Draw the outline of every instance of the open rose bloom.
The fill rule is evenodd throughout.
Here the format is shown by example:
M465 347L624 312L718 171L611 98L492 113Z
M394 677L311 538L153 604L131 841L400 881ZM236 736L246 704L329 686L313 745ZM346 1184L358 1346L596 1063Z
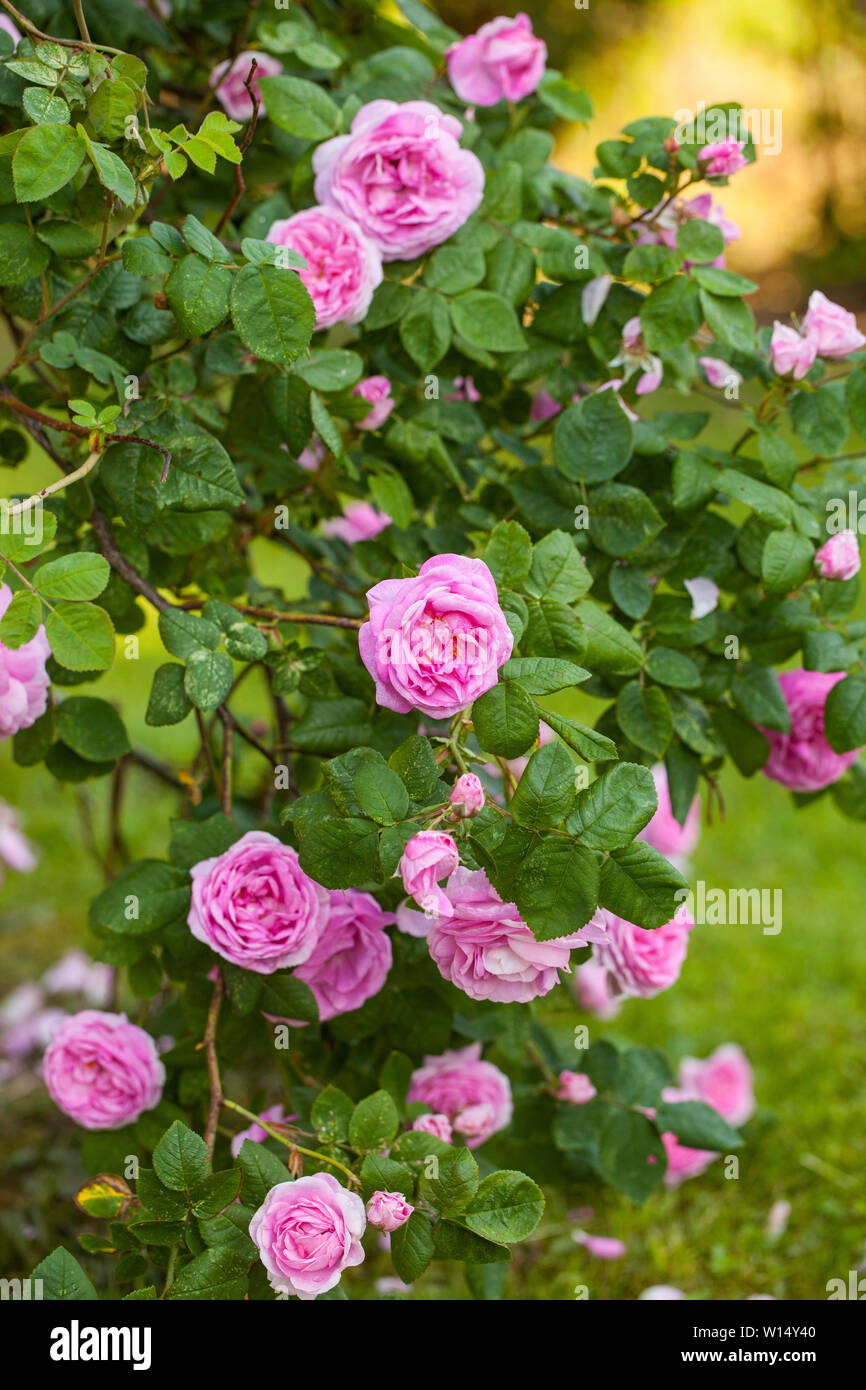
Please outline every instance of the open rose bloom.
M377 703L402 714L414 708L434 719L451 718L497 683L499 669L510 657L514 639L501 608L494 578L484 561L443 553L424 562L416 578L383 580L368 591L369 619L359 632L360 656L375 682Z
M449 81L459 97L470 105L491 106L504 99L515 102L535 91L544 73L547 56L546 44L534 35L529 17L522 12L512 19L503 16L483 25L476 33L451 46L446 54Z
M84 1128L95 1130L120 1128L131 1123L159 1102L165 1080L165 1069L158 1057L154 1041L144 1030L128 1021L125 1014L106 1013L95 1010L85 1010L67 1018L54 1032L44 1057L44 1075L47 1088L54 1102Z
M272 224L266 238L270 243L291 248L306 260L307 268L296 272L310 295L316 314L316 329L326 329L337 323L355 324L365 316L376 288L382 281L383 274L380 254L357 225L337 208L311 207Z
M44 626L40 625L34 637L15 649L9 648L0 640L0 740L7 738L31 726L45 712L50 681L46 671L46 662L51 653ZM0 617L4 615L12 600L12 591L4 582L0 587Z
M427 101L397 102L381 99L368 102L356 114L349 133L318 144L313 154L316 196L320 203L338 208L356 223L377 248L383 260L412 259L451 237L480 205L484 187L484 169L475 154L460 147L461 122Z
M495 1065L481 1058L481 1043L472 1043L461 1049L449 1050L438 1056L424 1057L424 1065L413 1072L407 1095L407 1102L419 1101L429 1105L435 1116L444 1115L470 1148L477 1147L493 1134L510 1124L513 1106L509 1079Z
M828 693L845 675L844 671L827 673L803 670L791 670L780 673L779 683L789 710L791 726L789 734L765 728L761 729L770 744L770 752L763 769L763 774L795 792L818 791L840 779L859 756L859 749L840 754L831 749L824 732L824 713Z
M229 117L237 121L246 121L252 118L254 107L246 86L254 61L255 65L254 75L249 85L255 97L261 100L261 93L258 83L261 78L275 76L282 72L282 64L274 57L261 51L248 51L237 55L233 60L227 60L216 67L211 74L210 84L216 91L217 99Z
M366 1226L366 1214L361 1198L340 1185L330 1174L319 1173L273 1186L250 1221L249 1234L258 1249L273 1289L308 1302L336 1287L344 1270L363 1263L364 1251L361 1242Z
M330 914L330 893L305 874L299 866L297 852L267 832L251 830L222 855L199 862L192 870L192 901L187 922L193 935L229 962L262 975L305 962L312 955Z

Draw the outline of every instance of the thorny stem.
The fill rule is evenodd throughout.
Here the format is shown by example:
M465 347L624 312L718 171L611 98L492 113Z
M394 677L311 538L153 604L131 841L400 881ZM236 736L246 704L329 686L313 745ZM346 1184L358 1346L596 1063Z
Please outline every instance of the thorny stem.
M349 1168L337 1160L320 1152L303 1147L281 1133L273 1126L254 1113L235 1102L223 1097L220 1103L225 1107L241 1115L248 1120L256 1124L270 1136L291 1149L316 1160L330 1165L340 1170L353 1183L359 1186L360 1180Z
M218 971L211 1002L209 1007L203 1044L205 1052L210 1091L210 1100L204 1136L211 1166L216 1136L216 1130L220 1107L223 1102L222 1090L216 1046L216 1036L220 1010L224 993L222 974Z

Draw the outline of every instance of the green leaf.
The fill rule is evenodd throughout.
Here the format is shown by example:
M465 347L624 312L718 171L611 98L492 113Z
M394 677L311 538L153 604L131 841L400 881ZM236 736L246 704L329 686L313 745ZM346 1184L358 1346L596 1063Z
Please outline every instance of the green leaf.
M169 1290L169 1297L174 1300L234 1300L243 1299L247 1285L246 1274L250 1262L245 1256L232 1249L222 1247L208 1249L196 1256L183 1267Z
M345 888L359 885L378 876L378 829L374 821L356 817L323 817L302 838L299 854L300 867L319 883L328 888Z
M587 93L554 70L547 70L541 80L536 93L541 101L560 118L572 122L587 123L592 119L593 111L592 103Z
M811 571L814 554L813 547L807 538L791 530L772 531L765 541L761 562L762 576L769 591L776 593L786 593L800 584Z
M410 1216L408 1221L392 1233L390 1249L392 1262L396 1273L405 1283L412 1283L424 1273L433 1258L434 1250L433 1234L429 1217L423 1212L415 1210Z
M369 485L374 501L383 512L390 517L395 525L404 528L409 526L415 516L415 503L411 492L407 484L400 474L391 470L380 469L370 474Z
M559 736L564 742L586 760L591 762L612 760L618 757L616 746L612 740L579 722L570 720L550 710L544 709L544 720Z
M687 276L679 275L658 286L644 301L639 312L642 333L646 347L652 353L671 350L692 336L701 326L702 314L699 288Z
M257 1208L261 1205L271 1187L289 1180L290 1175L286 1166L262 1145L246 1138L241 1147L237 1160L244 1174L242 1190L242 1197L245 1205Z
M302 981L285 972L279 971L264 977L259 1000L262 1011L272 1016L292 1021L311 1022L318 1022L318 1005L310 987Z
M702 684L700 671L695 662L684 653L667 647L654 647L647 655L644 668L647 675L658 683L680 689L696 689Z
M167 651L172 655L185 660L195 653L205 651L215 651L221 640L221 629L213 622L177 607L159 612L158 626L161 639Z
M196 1217L205 1219L217 1216L221 1213L237 1199L242 1181L242 1174L237 1168L210 1174L194 1192L193 1213Z
M476 1195L462 1216L465 1224L478 1235L498 1243L510 1243L527 1238L536 1227L544 1211L544 1198L536 1183L524 1174L516 1171L501 1170L491 1174L483 1180Z
M12 160L12 167L16 201L22 203L46 199L63 187L71 180L82 164L86 151L85 143L69 125L46 123L27 130L18 142Z
M587 666L598 674L629 675L639 670L643 662L643 651L634 637L603 608L591 600L584 600L577 605L576 614L586 630L587 644L585 659Z
M630 556L642 548L662 530L663 520L646 494L639 489L619 484L609 483L597 489L593 495L590 513L590 536L601 551L616 557Z
M471 290L452 299L450 307L451 317L455 332L473 347L500 352L520 351L525 345L522 331L515 311L504 299L490 291Z
M226 653L197 650L191 653L187 659L184 681L184 689L191 703L200 710L209 711L217 708L227 696L233 683L234 671L231 659Z
M532 561L532 545L528 532L516 521L499 522L493 531L483 556L498 586L514 589L520 589L527 577Z
M342 390L355 385L361 378L364 368L364 361L357 353L343 350L322 350L311 354L309 358L297 364L293 370L313 389L326 392Z
M93 1285L75 1258L62 1246L58 1246L44 1259L34 1269L30 1279L42 1281L42 1297L49 1301L97 1301L97 1294Z
M462 1211L472 1200L478 1191L479 1183L478 1164L467 1147L457 1148L439 1159L437 1176L431 1177L423 1176L421 1180L421 1192L426 1201L439 1213L450 1217Z
M565 603L569 603L583 596L591 586L592 577L571 536L561 530L553 530L533 547L530 572L525 582L525 592L536 598Z
M530 695L542 695L573 687L590 678L591 672L573 662L556 658L540 657L511 658L501 669L503 678L515 681Z
M606 850L628 846L657 810L657 797L652 773L642 765L625 762L608 769L590 786L579 793L573 810L566 823L566 830L591 848Z
M388 1146L396 1136L399 1125L399 1116L394 1102L388 1091L380 1090L362 1100L356 1105L349 1124L349 1141L352 1147L359 1151L379 1150Z
M720 705L714 710L713 723L739 772L745 777L751 776L763 767L769 755L769 743L766 737L747 720L726 706Z
M515 895L516 905L538 941L545 941L568 935L584 926L594 914L598 902L599 876L597 861L593 853L582 845L561 836L541 836L533 845L520 868Z
M175 1120L155 1147L153 1154L153 1166L159 1180L170 1190L190 1193L206 1180L208 1175L209 1163L207 1147L203 1139L180 1121Z
M788 734L791 728L790 713L775 672L772 668L749 665L734 674L731 684L731 693L735 704L747 718L754 723Z
M110 568L103 556L90 553L78 553L64 556L41 565L34 574L32 582L43 598L49 601L66 600L90 600L95 598L103 591L110 577Z
M377 1155L367 1154L363 1161L360 1173L363 1197L368 1200L374 1191L400 1192L411 1201L415 1188L415 1176L408 1167L389 1158Z
M629 846L612 849L602 866L600 877L599 900L602 905L625 920L647 929L652 929L671 921L682 900L682 893L688 886L681 874L655 850L647 844L636 842Z
M748 353L754 351L755 321L751 309L739 298L712 294L705 289L700 289L700 304L708 327L718 341L729 345L742 352Z
M56 736L81 757L96 762L111 761L130 752L130 744L122 719L113 706L104 700L92 697L74 696L64 700L55 711Z
M742 1146L743 1142L738 1132L728 1124L716 1110L701 1102L692 1100L679 1102L662 1102L657 1109L655 1124L660 1133L669 1131L675 1134L680 1143L688 1147L714 1151L725 1151Z
M826 737L832 749L838 753L845 753L862 747L866 742L866 678L856 673L850 675L832 687L827 697L824 714Z
M392 825L404 819L409 811L409 797L406 787L398 775L386 766L372 764L362 768L354 780L354 788L360 808L364 815L382 825Z
M717 259L724 254L725 242L720 228L699 218L692 218L681 224L677 233L677 249L683 258L693 262L709 262Z
M510 1260L510 1252L506 1245L485 1239L460 1223L441 1218L433 1228L434 1252L437 1257L481 1264Z
M756 283L738 274L723 268L707 265L694 266L692 273L693 277L702 288L717 296L726 296L737 297L755 292L759 288Z
M42 605L38 596L28 589L22 589L15 594L0 622L0 640L11 649L16 650L29 641L35 636L42 622Z
M311 1118L314 1129L321 1142L333 1144L347 1142L349 1133L349 1125L354 1109L354 1102L342 1091L330 1084L316 1097L312 1107Z
M289 365L297 359L308 345L315 326L315 315L311 298L295 271L264 264L247 264L236 274L231 293L231 313L234 326L246 347L265 361L281 365Z
M203 511L219 508L231 509L243 505L245 499L231 458L224 446L215 437L204 435L186 435L170 439L172 458L170 470L164 484L160 485L162 504L187 511ZM239 622L241 617L235 613L234 621Z
M0 225L0 285L16 286L22 285L45 269L49 263L50 255L48 248L35 238L25 223L9 222Z
M208 261L214 261L231 264L233 260L232 254L223 245L195 216L189 214L184 218L181 228L185 240L190 249Z
M189 872L161 861L142 859L122 870L92 903L89 913L93 924L109 932L137 935L155 931L187 913L190 894Z
M601 1171L605 1181L637 1203L641 1203L661 1185L666 1167L664 1149L656 1129L646 1117L633 1110L609 1107L598 1140L598 1155Z
M575 797L575 764L562 744L554 742L541 747L532 754L522 775L509 807L513 820L518 824L538 829L560 825L569 813Z
M554 460L560 472L573 482L597 483L610 479L623 470L630 459L633 448L632 426L612 392L601 392L584 398L568 406L558 417L553 434L553 450Z
M203 337L219 325L229 313L229 299L232 288L232 273L224 266L215 265L194 254L188 254L179 261L166 281L165 290L167 300L183 333L190 337Z
M347 698L323 699L311 704L304 716L294 725L292 741L295 746L309 752L329 752L336 753L367 744L371 741L372 733L367 706L362 700Z
M258 81L268 118L280 129L304 139L318 142L334 134L339 125L339 109L319 84L301 78L282 75L262 78Z
M642 687L637 680L631 680L622 688L616 702L616 717L622 731L631 742L659 758L663 756L673 733L673 723L668 702L663 692L655 686Z
M184 687L185 668L179 664L171 662L159 666L155 671L144 721L151 727L158 727L176 724L182 721L193 707Z
M476 701L472 708L472 717L476 736L483 750L509 758L514 758L525 752L538 736L539 720L533 701L520 685L508 680L501 680L498 684Z
M101 608L89 603L67 602L59 602L47 616L45 626L53 657L61 666L74 671L106 670L111 666L114 656L114 629L107 613Z
M88 155L95 169L100 182L106 189L115 194L128 207L132 206L136 197L136 186L135 181L128 167L120 157L104 145L90 140L83 127L78 125L78 133L86 142Z
M414 296L410 310L400 319L399 330L400 341L407 353L423 373L431 371L446 353L451 341L451 325L447 303L439 294L419 293Z
M848 435L848 424L843 407L834 391L825 385L809 393L800 390L793 397L790 404L791 421L798 437L815 454L826 457L834 456L842 451Z
M420 735L413 735L393 752L388 760L388 765L401 779L405 785L411 799L422 804L429 800L439 779L439 768L429 741Z

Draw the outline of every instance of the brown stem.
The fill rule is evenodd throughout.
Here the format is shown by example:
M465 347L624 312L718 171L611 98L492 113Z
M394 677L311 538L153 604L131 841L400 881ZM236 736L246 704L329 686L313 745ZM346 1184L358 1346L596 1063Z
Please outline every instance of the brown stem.
M220 705L218 711L223 727L223 737L220 782L220 791L221 809L230 820L232 816L232 780L233 758L233 729L235 725L235 721L231 713L225 705Z
M253 105L250 122L240 147L241 158L245 155L254 137L257 125L261 102L252 87L253 78L258 62L253 58L244 86ZM230 201L221 216L215 228L215 234L219 236L238 204L245 191L245 183L240 162L235 166L236 182L236 189Z
M208 1113L204 1136L208 1151L209 1159L212 1163L217 1124L220 1108L223 1103L222 1090L216 1046L216 1035L221 1005L224 994L222 974L218 972L214 987L213 996L209 1007L203 1046L205 1051L210 1092Z

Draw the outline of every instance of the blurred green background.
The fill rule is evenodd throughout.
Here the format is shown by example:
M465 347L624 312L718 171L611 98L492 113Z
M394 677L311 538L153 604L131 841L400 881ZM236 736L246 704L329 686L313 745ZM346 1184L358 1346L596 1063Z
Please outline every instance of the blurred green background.
M722 778L726 819L704 828L690 875L714 887L782 888L785 924L777 937L750 926L703 926L695 929L680 984L654 1000L629 1002L613 1024L590 1023L590 1037L618 1035L681 1055L704 1056L723 1041L739 1042L755 1067L758 1113L749 1125L737 1180L725 1178L722 1164L637 1209L614 1193L593 1201L593 1215L578 1210L588 1195L575 1191L573 1210L550 1206L535 1239L517 1250L507 1277L505 1297L570 1300L582 1284L593 1298L634 1298L650 1284L676 1284L692 1297L740 1300L753 1293L798 1299L826 1298L826 1282L862 1265L866 1251L866 945L862 907L863 829L841 817L828 798L796 811L784 790L760 776L745 784L732 770ZM594 144L634 118L730 99L782 113L782 151L749 169L722 196L744 235L729 251L729 265L761 281L756 307L763 321L801 308L817 285L854 310L865 309L866 181L865 17L856 5L823 0L767 0L760 6L735 0L722 7L707 0L599 0L583 10L563 0L524 5L550 46L551 62L588 88L597 110L591 129L561 131L556 161L589 175ZM0 745L0 797L17 808L41 859L34 875L8 873L0 889L0 995L41 972L73 944L87 945L87 901L101 887L108 779L77 788L60 785L41 769L19 769ZM71 1199L81 1180L78 1130L53 1108L33 1072L27 1069L0 1088L0 1271L24 1275L59 1239L74 1251L82 1220ZM97 692L116 700L135 744L182 767L190 755L192 728L146 730L143 716L152 673L163 655L150 618L135 661L119 656ZM138 854L164 854L167 819L177 812L177 796L147 773L129 769L123 832ZM463 33L516 6L490 0L438 0L439 13ZM259 576L300 595L306 579L300 563L262 542L256 558ZM571 1239L576 1227L625 1240L629 1253L617 1262L596 1261ZM440 1299L468 1296L441 1264L420 1280L415 1296ZM7 479L9 492L40 486L53 470L35 454ZM564 987L543 1005L546 1015L568 1027L580 1020ZM768 1211L779 1200L792 1205L786 1231L774 1239L765 1232ZM258 712L258 694L252 681L237 696L240 715ZM260 771L243 753L239 785ZM378 1256L375 1273L390 1273L387 1256ZM82 1260L99 1281L99 1260Z

